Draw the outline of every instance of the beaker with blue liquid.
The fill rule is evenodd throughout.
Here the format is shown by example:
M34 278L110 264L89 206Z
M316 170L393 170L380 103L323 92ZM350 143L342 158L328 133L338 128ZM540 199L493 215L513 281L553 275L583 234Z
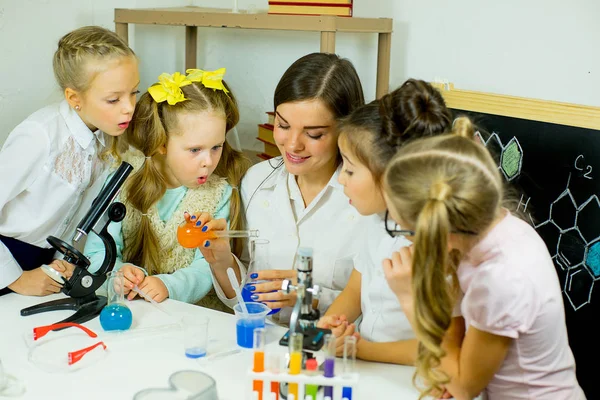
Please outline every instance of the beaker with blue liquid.
M251 298L254 293L253 288L256 284L270 282L266 280L257 280L251 277L254 274L263 270L270 270L269 240L261 239L255 239L250 241L250 262L247 273L243 281L242 288L242 296L245 302L256 302L257 300ZM280 311L280 308L270 310L269 315L275 314Z
M126 304L124 296L124 287L125 279L122 271L112 271L107 274L108 278L106 283L107 287L107 304L102 310L99 317L102 328L106 331L117 331L128 330L132 324L132 312Z

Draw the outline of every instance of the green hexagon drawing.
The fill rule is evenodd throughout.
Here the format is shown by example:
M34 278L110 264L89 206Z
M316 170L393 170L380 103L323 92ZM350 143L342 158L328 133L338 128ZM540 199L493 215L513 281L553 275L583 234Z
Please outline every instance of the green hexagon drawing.
M516 137L513 137L510 141L504 148L502 152L500 163L500 167L507 180L510 181L517 177L520 174L522 165L523 155L522 149Z

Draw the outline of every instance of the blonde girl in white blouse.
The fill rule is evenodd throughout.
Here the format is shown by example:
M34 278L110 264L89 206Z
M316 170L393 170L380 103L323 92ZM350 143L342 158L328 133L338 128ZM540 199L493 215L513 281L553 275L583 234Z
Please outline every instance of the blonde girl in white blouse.
M0 152L0 292L4 294L13 291L21 294L42 296L60 291L61 287L38 268L43 264L50 264L68 277L74 267L63 261L53 260L53 251L45 239L50 235L59 237L72 234L67 229L78 215L83 203L89 202L99 190L108 170L118 158L116 144L112 139L124 133L134 110L139 82L138 61L133 51L114 33L98 26L89 26L72 31L61 38L53 60L54 74L65 98L61 103L52 105L37 111L16 127L10 134Z

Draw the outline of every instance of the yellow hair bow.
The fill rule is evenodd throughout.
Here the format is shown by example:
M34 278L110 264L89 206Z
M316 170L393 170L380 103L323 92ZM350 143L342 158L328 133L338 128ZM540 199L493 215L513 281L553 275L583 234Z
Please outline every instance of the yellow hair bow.
M174 105L180 102L187 100L184 96L181 87L188 85L192 83L186 76L179 73L180 72L175 72L174 74L162 73L158 78L159 83L148 88L148 91L156 103L160 103L166 100L169 105Z
M228 94L229 92L222 81L227 68L221 68L214 71L206 71L198 69L186 69L187 79L193 82L201 82L205 87L223 91Z

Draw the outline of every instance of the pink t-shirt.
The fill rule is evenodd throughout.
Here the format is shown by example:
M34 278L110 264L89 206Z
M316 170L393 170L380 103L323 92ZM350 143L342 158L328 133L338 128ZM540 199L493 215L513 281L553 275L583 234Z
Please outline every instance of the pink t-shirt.
M554 265L544 242L529 224L508 213L469 253L458 269L458 276L463 295L460 309L468 327L472 326L482 331L513 339L504 362L486 388L487 399L524 399L547 400L586 399L576 379L574 358L568 342L562 295Z

